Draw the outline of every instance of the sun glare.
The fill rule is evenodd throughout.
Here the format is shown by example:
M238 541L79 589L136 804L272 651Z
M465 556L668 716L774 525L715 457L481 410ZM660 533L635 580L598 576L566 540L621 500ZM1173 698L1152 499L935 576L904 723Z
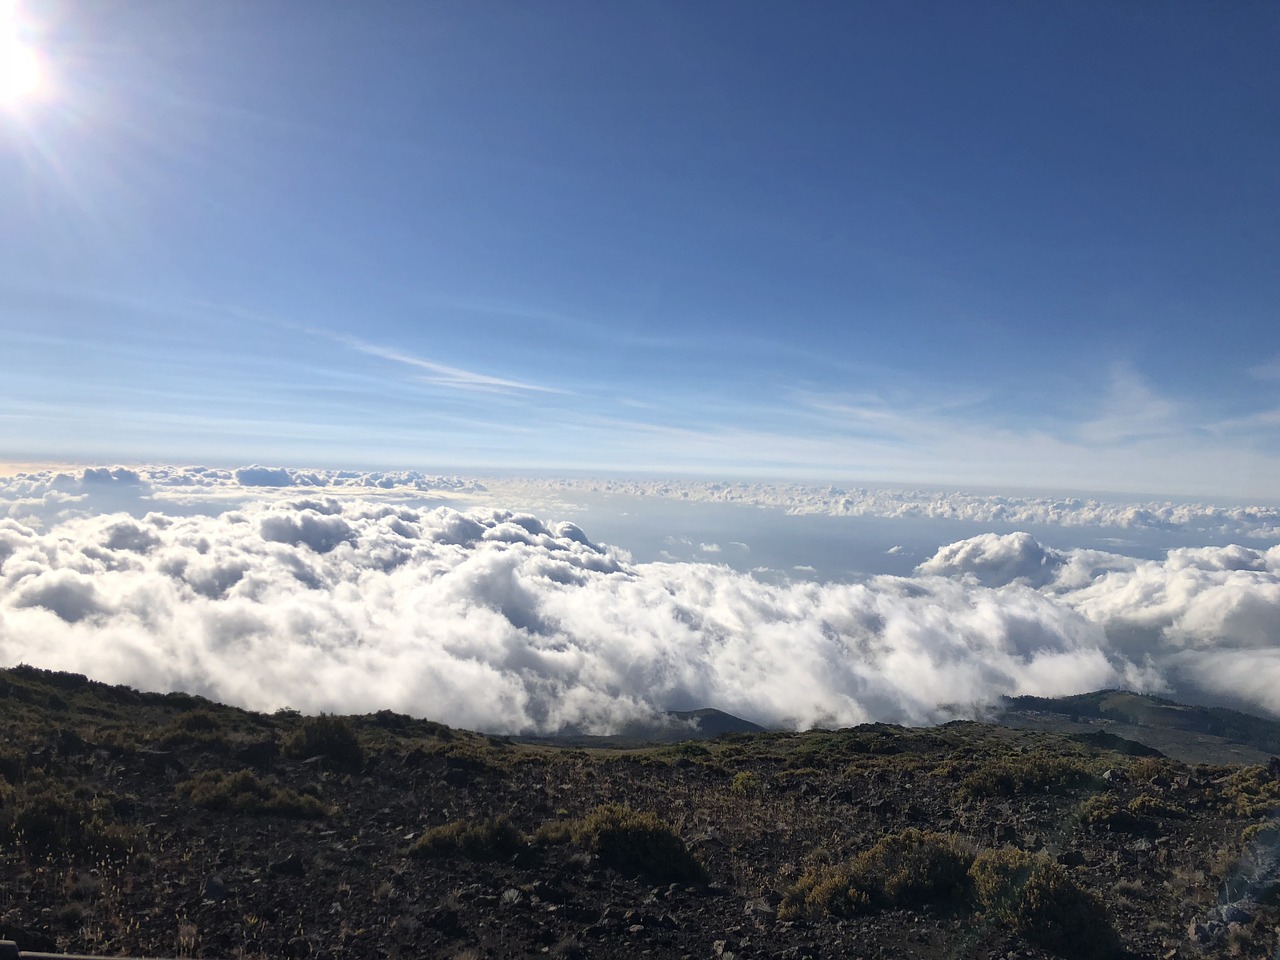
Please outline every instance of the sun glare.
M17 4L12 2L0 2L0 105L11 107L40 97L46 92L47 84L45 65L40 51L22 39Z

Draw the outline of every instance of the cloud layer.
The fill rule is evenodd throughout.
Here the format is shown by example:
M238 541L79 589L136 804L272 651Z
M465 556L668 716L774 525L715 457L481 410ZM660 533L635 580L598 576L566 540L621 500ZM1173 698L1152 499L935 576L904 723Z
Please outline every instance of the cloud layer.
M1263 505L1222 506L1198 502L1109 500L1075 497L1042 497L968 493L957 491L836 486L794 483L719 482L597 479L490 481L494 489L541 488L545 490L667 498L690 502L731 503L783 509L792 514L965 521L981 523L1083 527L1108 527L1124 530L1182 530L1229 536L1280 540L1280 508Z
M794 514L925 520L955 520L986 524L1109 528L1132 531L1176 531L1225 537L1280 540L1280 508L1255 503L1224 506L1199 502L1110 500L1075 497L1035 497L902 488L844 487L798 483L720 482L606 479L473 478L408 471L300 469L254 465L233 469L155 465L132 468L91 467L72 471L47 470L0 478L0 516L43 515L87 502L96 511L117 501L148 499L161 506L295 493L299 488L347 497L359 495L418 500L428 496L493 500L554 502L578 494L609 494L702 503L727 503L779 509Z
M0 663L23 661L150 689L184 689L252 708L355 711L389 708L489 731L610 730L663 709L714 706L769 724L800 727L878 720L923 723L950 718L1006 694L1058 695L1117 685L1153 690L1200 689L1280 713L1280 547L1265 552L1236 547L1173 551L1159 563L1091 551L1053 552L1025 534L978 537L942 548L911 577L876 577L864 583L767 583L712 563L633 563L624 552L593 543L578 526L505 511L468 513L316 494L247 503L214 515L108 513L66 517L44 527L12 517L0 519ZM148 480L119 471L72 479L79 484L137 484ZM241 478L270 484L269 471Z

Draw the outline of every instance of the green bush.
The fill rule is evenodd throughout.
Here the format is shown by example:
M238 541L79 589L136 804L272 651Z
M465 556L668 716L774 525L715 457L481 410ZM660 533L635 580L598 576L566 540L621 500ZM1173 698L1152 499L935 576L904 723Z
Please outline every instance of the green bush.
M792 920L802 916L819 917L823 916L848 917L871 909L871 896L863 887L851 864L819 865L806 870L786 893L778 911L779 919Z
M730 792L736 795L744 796L758 793L761 787L760 779L755 773L748 771L743 771L736 774L730 785Z
M1064 868L1042 855L1032 855L1017 849L1007 848L979 852L969 871L977 904L989 918L1035 944L1060 955L1085 960L1102 960L1118 955L1119 942L1099 898L1077 886Z
M260 814L302 819L320 818L330 812L317 798L299 793L291 789L274 786L265 782L248 770L233 772L207 771L176 786L177 796L205 809L243 814Z
M1092 774L1088 762L1078 757L1062 757L1040 752L988 760L961 781L960 790L962 795L975 798L986 797L1008 797L1068 789L1092 782Z
M521 835L505 816L472 823L456 821L425 831L409 850L412 855L423 858L461 857L479 861L504 859L518 852L522 845Z
M1222 787L1221 804L1236 815L1244 817L1266 817L1275 814L1280 807L1280 781L1273 777L1266 766L1256 765L1239 769L1230 776Z
M6 808L6 832L35 852L45 853L58 849L74 848L81 845L94 816L89 806L60 783L48 781L16 793L11 805Z
M171 726L176 729L194 733L207 733L218 729L220 725L217 716L207 709L197 709L182 713L172 721Z
M609 804L597 808L572 827L572 837L576 844L598 855L602 863L625 872L636 872L655 882L705 883L707 879L705 870L689 851L679 835L652 813L635 811L623 805Z
M61 851L79 856L94 854L116 854L134 845L133 831L112 823L111 796L95 796L85 790L73 792L60 782L42 778L18 788L7 788L4 792L4 803L0 805L0 836L19 842L27 849L37 854L48 854Z
M994 850L983 850L977 854L969 871L976 903L988 917L1005 926L1012 927L1016 925L1021 894L1037 861L1032 855L1015 848L1003 848Z
M854 860L855 870L869 882L873 898L886 906L912 906L962 895L967 884L967 871L973 857L952 836L911 828L884 837Z
M323 756L341 769L357 772L364 765L364 752L356 732L345 718L333 715L322 714L304 719L301 727L286 741L285 750L288 755L300 759Z
M881 838L875 845L843 865L819 866L806 871L786 894L779 915L784 917L833 915L848 916L870 909L917 906L929 903L967 899L968 871L974 856L955 838L949 835L909 828Z
M1187 811L1182 807L1150 794L1143 793L1136 796L1127 803L1127 810L1136 816L1159 817L1178 819L1183 819L1187 817Z
M1152 823L1127 806L1123 807L1113 795L1103 793L1089 798L1080 805L1079 814L1082 823L1097 828L1117 832L1140 834L1150 831Z
M231 748L231 741L222 729L218 717L212 712L206 709L195 709L179 715L160 732L159 739L165 746L199 745L225 753Z

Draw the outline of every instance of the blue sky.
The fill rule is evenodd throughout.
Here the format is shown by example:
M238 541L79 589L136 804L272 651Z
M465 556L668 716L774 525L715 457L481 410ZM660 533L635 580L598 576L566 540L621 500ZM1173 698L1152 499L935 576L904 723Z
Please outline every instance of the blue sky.
M1272 497L1280 461L1280 8L1270 3L811 3L196 3L23 4L4 16L47 63L44 90L0 112L0 459L141 460L794 477Z

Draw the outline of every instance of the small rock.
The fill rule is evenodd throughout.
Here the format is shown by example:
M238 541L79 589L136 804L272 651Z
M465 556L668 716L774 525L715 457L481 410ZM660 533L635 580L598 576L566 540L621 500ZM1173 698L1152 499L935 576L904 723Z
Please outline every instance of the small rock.
M1085 865L1085 858L1082 852L1075 850L1071 850L1062 852L1057 858L1057 862L1063 866L1072 867L1081 867Z
M1238 903L1226 904L1221 909L1221 915L1224 922L1231 923L1247 924L1253 920L1253 912L1247 908L1244 904Z
M205 880L202 891L202 899L218 902L226 899L229 895L229 889L220 875L213 875Z
M292 876L299 877L306 874L306 866L302 858L295 853L288 856L281 860L271 862L268 866L268 872L273 875L282 876Z
M1189 939L1204 945L1210 944L1217 940L1223 928L1222 924L1216 921L1201 922L1197 921L1191 921L1188 926L1187 934Z
M744 908L744 912L748 918L755 920L766 921L776 919L777 913L777 909L764 898L752 900L747 902Z

